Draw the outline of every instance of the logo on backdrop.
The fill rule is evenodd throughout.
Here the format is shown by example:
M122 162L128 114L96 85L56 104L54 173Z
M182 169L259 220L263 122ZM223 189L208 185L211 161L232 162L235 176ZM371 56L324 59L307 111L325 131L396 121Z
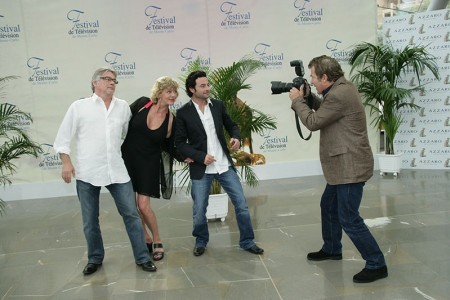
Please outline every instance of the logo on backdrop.
M13 126L18 127L24 130L28 130L31 126L31 121L23 116L19 115L14 118L15 119L10 119L6 121L7 125L9 126ZM7 103L16 107L18 107L17 106L11 103Z
M44 143L40 145L44 152L40 154L40 157L39 168L43 170L58 169L62 168L62 162L59 157L59 155L55 153L54 149L52 144Z
M449 29L450 27L450 23L448 22L444 23L438 23L430 24L426 27L431 30L442 29ZM426 25L421 25L424 26Z
M429 12L424 14L420 14L416 15L415 19L419 21L420 19L421 21L428 20L441 20L443 16L443 12L442 11L439 11L435 12Z
M251 20L251 16L250 12L242 12L238 11L237 4L232 2L223 2L220 6L220 10L225 16L220 25L224 28L229 29L243 28L247 28L250 24Z
M294 22L295 22L299 25L314 25L319 24L322 22L324 13L323 8L315 9L316 8L311 8L310 4L314 1L312 0L294 0L293 6L299 11L298 15L294 18Z
M450 108L446 107L425 108L423 107L419 109L419 114L421 117L425 117L428 115L433 115L435 116L444 114L446 116L450 115Z
M85 20L85 12L80 10L74 9L68 12L66 16L71 25L71 27L67 33L74 38L79 38L94 37L98 35L100 26L99 20Z
M107 54L106 52L104 59L106 63L110 64L111 67L117 72L117 76L123 78L133 78L135 77L136 67L136 62L132 61L124 61L121 53L115 52L108 52Z
M9 24L7 23L7 19L4 15L0 15L0 42L11 42L18 41L20 37L21 31L20 24Z
M279 69L281 68L283 64L284 56L283 52L279 53L276 53L269 51L271 46L269 44L263 43L259 43L255 45L254 49L254 53L258 55L260 61L264 62L266 64L266 68L271 69Z
M440 167L445 165L445 160L441 159L430 159L422 158L417 161L418 165L419 163L423 168L424 166L431 167Z
M278 152L286 150L288 142L288 138L286 134L286 136L280 136L282 137L272 135L273 131L273 130L269 129L259 133L260 135L264 140L263 144L258 148L261 150L266 153L267 152Z
M425 95L440 94L446 94L446 95L450 94L450 87L448 86L443 85L441 86L436 85L434 86L429 86L429 88L424 88Z
M428 133L436 135L440 135L449 136L450 134L450 129L443 127L445 128L437 128L439 129L433 128L428 128L427 131ZM426 136L425 129L424 127L424 136Z
M420 73L421 79L419 83L415 77L413 69L406 70L406 75L402 80L402 87L408 88L423 87L412 92L412 102L422 107L416 111L412 109L405 109L401 112L405 117L401 124L406 126L399 129L398 141L401 151L408 155L408 165L414 168L448 168L450 164L449 156L450 152L449 123L449 115L450 111L447 104L450 92L450 78L446 77L450 68L447 63L450 59L449 51L450 47L448 43L450 22L441 20L445 14L445 10L414 14L407 17L384 19L385 41L391 44L395 49L406 46L427 45L427 50L437 58L440 73L445 74L440 80L436 80L429 71ZM410 140L408 144L400 144L405 140ZM413 133L418 129L418 134Z
M32 57L27 60L27 65L30 70L31 68L32 74L28 79L33 85L38 84L55 84L58 82L60 73L59 67L50 67L46 64L44 59L39 57Z
M188 69L190 65L195 59L200 58L200 62L201 66L205 66L206 67L211 65L211 61L210 58L201 58L197 53L197 49L186 47L187 48L183 48L180 52L180 56L185 62L184 66L181 69L182 72L184 72Z
M349 59L351 55L351 50L344 50L343 43L341 40L335 39L331 39L326 42L325 46L326 48L329 52L329 56L336 59L340 64L349 64Z
M144 14L148 17L150 21L148 25L144 29L151 33L161 33L174 32L176 23L176 16L167 17L163 16L161 17L157 15L162 9L159 7L151 5L145 8Z

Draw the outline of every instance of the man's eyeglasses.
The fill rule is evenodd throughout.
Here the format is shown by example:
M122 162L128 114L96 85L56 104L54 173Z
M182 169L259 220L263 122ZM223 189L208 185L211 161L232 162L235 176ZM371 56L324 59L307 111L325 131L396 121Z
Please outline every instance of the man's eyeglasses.
M116 79L108 77L99 77L100 79L105 80L109 83L110 82L115 82L113 83L118 84L118 81Z

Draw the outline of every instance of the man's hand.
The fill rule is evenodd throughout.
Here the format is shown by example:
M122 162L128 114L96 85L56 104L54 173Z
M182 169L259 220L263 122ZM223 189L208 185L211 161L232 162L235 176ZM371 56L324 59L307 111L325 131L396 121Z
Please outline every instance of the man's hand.
M305 92L304 93L303 97L309 97L311 93L311 87L309 83L305 80L304 84L301 86L301 90Z
M66 154L60 153L60 157L62 162L62 176L63 180L67 183L70 183L73 176L74 178L75 176L75 169L71 161L70 156Z
M239 140L235 138L231 138L230 141L231 150L238 150L240 147L240 142Z
M69 165L65 165L63 164L62 172L62 176L63 180L67 183L70 183L72 177L75 177L75 170L73 166L73 165L70 164L70 167Z
M295 99L299 98L303 98L304 94L303 93L303 89L304 88L300 87L300 90L295 87L292 87L289 93L289 97L291 100L292 101Z
M207 154L205 158L204 163L205 165L209 165L215 162L216 161L214 156Z
M301 97L302 98L310 96L311 90L310 86L306 80L305 80L303 84L300 87L300 89L295 88L297 87L292 87L289 93L289 96L291 100L293 100Z

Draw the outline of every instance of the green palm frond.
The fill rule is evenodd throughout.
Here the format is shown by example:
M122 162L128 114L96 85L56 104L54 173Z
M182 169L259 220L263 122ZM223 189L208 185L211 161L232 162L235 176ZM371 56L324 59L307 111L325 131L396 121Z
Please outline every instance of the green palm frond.
M242 160L236 155L232 155L232 157L237 160L236 161L236 165L240 166L239 173L240 177L245 179L245 180L249 187L256 187L258 184L258 178L252 167L246 161Z
M252 122L248 125L250 125L250 131L253 132L259 133L265 130L269 129L273 130L277 128L276 125L277 125L276 120L273 116L269 115L266 114L256 109L252 109L253 114L252 117Z
M2 173L7 172L11 174L16 170L16 165L12 162L24 155L30 155L36 157L42 152L40 145L39 145L31 140L26 136L14 136L7 139L0 147L0 169ZM5 185L5 182L0 181L0 185Z
M3 98L5 95L3 91L3 90L5 87L5 83L12 80L19 78L18 76L8 76L4 77L0 77L0 98Z
M8 103L2 103L0 107L0 137L9 136L14 134L21 135L26 135L22 128L16 125L19 119L26 120L31 122L33 121L30 114L22 111L16 106Z
M212 71L209 75L210 82L212 87L211 90L212 97L227 102L233 101L237 98L237 93L242 90L250 90L252 86L246 83L247 79L257 71L265 66L265 64L259 60L254 59L246 55L237 62L233 62L231 66L224 67L220 67Z
M34 142L23 128L18 125L20 121L33 122L32 118L30 114L22 111L15 105L7 103L1 103L0 106L0 185L12 184L10 178L16 171L17 166L14 163L14 161L25 155L37 157L42 151L40 145ZM9 76L7 77L0 78L0 90L4 90L4 82L18 78L15 76ZM0 198L0 215L4 214L6 207L6 203Z
M351 54L349 61L351 65L351 79L358 87L358 91L364 96L364 104L369 107L373 125L386 130L386 137L388 141L393 141L400 125L401 117L398 111L405 106L414 109L419 109L420 107L412 102L412 98L413 92L423 89L424 85L420 82L425 70L429 70L437 80L439 77L439 69L436 63L436 58L427 51L426 46L415 46L413 47L408 45L401 49L394 49L391 44L379 45L364 42L355 46ZM418 81L418 85L406 88L398 85L399 80L408 72L412 72ZM394 154L393 146L386 148L386 154ZM389 131L385 128L390 126Z

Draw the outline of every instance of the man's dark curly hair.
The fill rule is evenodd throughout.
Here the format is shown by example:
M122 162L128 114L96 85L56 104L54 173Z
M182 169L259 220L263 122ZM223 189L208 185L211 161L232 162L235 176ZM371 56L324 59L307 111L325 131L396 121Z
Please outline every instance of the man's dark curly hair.
M186 79L185 83L185 87L187 95L191 98L193 94L190 90L190 88L194 88L195 90L196 82L196 81L198 78L207 77L206 73L203 71L194 71L190 73Z

